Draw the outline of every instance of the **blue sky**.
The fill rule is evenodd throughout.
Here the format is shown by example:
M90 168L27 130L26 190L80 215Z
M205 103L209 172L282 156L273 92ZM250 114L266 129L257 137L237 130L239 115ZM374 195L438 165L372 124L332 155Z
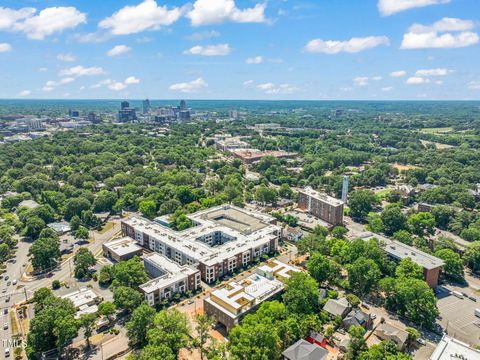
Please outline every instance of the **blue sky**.
M477 0L199 0L184 1L138 0L63 1L47 0L0 0L0 98L57 98L92 99L98 98L207 99L480 99L480 8Z

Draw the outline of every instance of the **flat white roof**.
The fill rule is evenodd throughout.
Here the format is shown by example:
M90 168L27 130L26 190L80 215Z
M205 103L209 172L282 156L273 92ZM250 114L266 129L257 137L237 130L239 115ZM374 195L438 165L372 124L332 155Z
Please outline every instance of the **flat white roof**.
M307 195L313 198L329 204L335 206L340 206L344 204L342 200L335 198L324 193L319 192L315 190L310 187L305 187L304 189L300 189L299 192Z
M385 244L384 249L389 255L397 259L401 259L409 257L411 260L424 268L429 270L443 266L445 264L443 260L431 255L424 252L411 246L409 246L401 242L394 240L388 238L377 234L369 233L365 233L359 237L365 240L369 240L375 238L379 240Z
M145 283L140 285L140 289L146 293L150 293L154 291L171 285L177 282L185 279L190 276L200 271L187 265L180 265L172 260L158 253L151 253L143 256L144 261L150 263L164 272L164 274Z
M281 281L274 279L270 280L265 277L258 274L253 274L248 277L238 282L231 282L218 289L214 290L208 300L217 307L222 309L222 311L228 313L232 317L240 316L245 311L271 297L283 290L284 285ZM238 311L235 315L214 300L212 296L214 296ZM239 310L248 303L249 305L243 311Z
M301 272L298 268L282 262L276 259L274 259L269 261L265 264L257 268L257 270L266 273L270 273L274 276L279 277L286 279L290 278L292 272Z
M113 253L117 254L118 256L122 256L137 252L143 248L137 245L136 241L128 237L123 237L106 243L103 245Z
M432 360L450 360L454 359L461 360L475 360L480 359L480 350L477 350L462 342L456 339L450 337L445 334L437 346L435 350L429 359Z
M123 222L154 239L160 240L172 248L176 249L196 261L200 261L210 266L241 253L260 246L279 236L274 233L280 234L281 228L270 223L276 219L268 215L250 211L229 205L225 205L204 210L188 216L196 226L180 231L176 231L144 218L134 216L127 219ZM200 240L200 237L210 235L219 232L233 239L221 245L213 247Z
M80 289L71 293L65 295L60 298L71 300L74 305L77 309L81 309L80 308L84 309L89 306L84 306L93 301L97 300L95 299L100 299L100 296L91 289L87 288L80 288Z

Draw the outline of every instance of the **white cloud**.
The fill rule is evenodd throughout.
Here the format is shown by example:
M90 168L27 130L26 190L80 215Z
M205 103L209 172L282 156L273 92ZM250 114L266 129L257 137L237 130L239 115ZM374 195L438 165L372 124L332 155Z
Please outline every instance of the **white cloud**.
M371 78L373 79L371 80L378 81L379 81L383 79L382 76L375 76Z
M393 87L384 87L380 89L384 92L389 92L393 90Z
M91 88L100 88L101 86L110 85L113 81L110 79L106 79L104 80L103 80L91 86Z
M107 86L110 90L116 91L120 91L125 89L130 85L138 84L140 83L140 79L139 79L134 76L131 76L126 78L123 82L115 81L116 80L106 79L101 81L89 87L93 89L99 88L103 86Z
M31 93L31 91L29 90L25 90L21 91L18 95L18 96L23 97L29 96Z
M442 80L438 80L434 82L436 83L434 84L439 85L443 85L444 81Z
M369 78L367 77L363 77L357 77L353 79L353 81L356 86L363 87L368 85L369 84L368 82Z
M137 78L133 76L129 76L131 77L126 78L124 82L127 85L135 84L139 84L140 82L141 81Z
M76 80L72 77L65 77L67 78L63 78L58 81L51 80L47 81L42 90L46 92L49 92L55 89L56 87L70 83Z
M12 46L10 44L6 43L0 43L0 53L7 52L8 52L12 50Z
M227 21L231 21L239 23L261 23L266 21L265 15L266 3L258 3L252 8L241 9L237 8L234 0L196 0L191 11L188 12L186 16L190 19L193 26L198 26L210 24L219 24Z
M61 32L66 29L74 28L81 24L86 23L86 14L79 11L74 7L52 7L48 8L45 8L36 15L31 14L20 21L15 23L11 26L11 30L16 31L24 32L28 38L36 40L42 40L47 36Z
M111 57L116 56L118 56L126 53L132 50L131 49L131 48L125 45L117 45L115 46L107 52L107 55Z
M100 21L99 26L104 29L108 29L113 35L124 35L138 33L147 30L157 30L164 26L169 26L178 20L182 14L182 10L176 7L169 10L166 6L159 6L155 0L146 0L135 6L126 6L116 12L111 16Z
M394 71L390 73L390 76L393 77L402 77L406 76L407 72L403 70L398 70L400 71Z
M252 58L247 58L246 61L247 64L261 64L263 61L263 57L261 56L257 56Z
M378 6L379 12L384 16L388 16L400 12L413 8L418 8L438 4L445 4L450 2L450 0L378 0Z
M47 72L48 70L48 68L44 67L42 67L37 70L40 72Z
M445 76L453 72L453 70L451 70L444 68L438 68L434 69L423 69L416 71L416 76L420 76L420 77L424 76L428 77L429 76Z
M406 84L413 85L419 85L429 83L430 81L431 80L420 77L411 77L406 80Z
M388 37L384 36L369 36L367 37L356 37L346 41L328 40L326 41L319 39L310 40L305 47L305 51L314 53L337 54L341 52L355 53L376 47L382 45L389 45L390 41Z
M76 57L74 55L70 54L59 54L58 53L57 58L59 61L68 62L72 62L76 61Z
M292 94L299 91L300 90L299 88L294 86L287 83L279 84L278 86L275 84L271 82L267 83L265 83L257 85L257 88L262 91L266 94L272 95L273 94Z
M187 82L172 84L169 88L169 90L174 91L179 91L184 93L188 93L197 92L202 89L208 86L208 85L201 77L189 82Z
M189 36L187 36L187 39L193 41L199 41L206 40L211 38L215 38L220 36L220 33L217 31L213 30L211 31L197 32L192 34Z
M480 90L480 81L470 81L468 85L468 88L471 90Z
M80 65L77 66L61 70L59 73L60 76L71 76L75 77L86 76L96 76L101 75L105 73L104 70L100 67L90 67L86 68Z
M0 30L11 30L14 24L21 20L26 19L30 17L36 12L36 8L22 8L18 10L8 8L0 7Z
M418 24L414 24L409 28L409 32L418 33L442 32L446 32L453 31L453 32L460 31L466 31L474 29L475 25L473 21L469 20L465 20L456 18L451 18L445 17L440 20L436 22L429 26Z
M227 42L226 44L210 45L203 46L199 45L195 46L189 49L184 51L184 54L190 55L213 56L225 56L231 53L232 49Z
M113 82L107 87L110 89L115 91L119 91L123 90L128 87L127 86L125 83L119 82Z
M100 43L106 41L112 37L109 33L99 32L93 32L95 33L78 34L74 34L73 37L77 42L82 43Z
M465 20L454 18L444 18L429 26L419 24L415 24L410 27L407 33L404 34L401 46L401 49L417 49L440 48L460 48L470 46L479 42L480 38L477 33L470 31L475 27L475 23L470 20Z
M253 84L255 82L252 80L246 80L248 81L244 81L243 84L245 86L249 86Z

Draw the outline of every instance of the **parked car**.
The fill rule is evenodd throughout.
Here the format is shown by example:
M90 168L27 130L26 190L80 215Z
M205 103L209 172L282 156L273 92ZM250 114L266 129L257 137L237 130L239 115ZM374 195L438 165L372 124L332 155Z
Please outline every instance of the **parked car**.
M8 324L9 323L5 322L3 328L5 330L9 329L8 328Z
M477 299L475 297L471 296L468 297L468 298L473 301L476 302L477 302Z
M7 274L4 278L6 282L9 278L9 277Z
M5 302L9 302L10 300L10 296L7 296L5 300Z
M17 280L15 278L12 282L13 285L16 285L17 284Z
M422 338L418 338L417 341L420 345L424 346L426 345L426 341Z
M5 348L5 352L4 350L5 354L6 359L8 357L10 357L10 349L9 348Z

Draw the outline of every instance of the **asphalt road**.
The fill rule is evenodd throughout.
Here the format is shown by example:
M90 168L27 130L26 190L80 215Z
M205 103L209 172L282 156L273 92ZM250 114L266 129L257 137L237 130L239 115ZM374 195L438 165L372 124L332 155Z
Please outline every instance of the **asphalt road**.
M51 273L54 274L50 277L39 277L25 281L21 281L21 277L28 265L29 260L28 253L31 243L27 242L19 241L14 263L7 263L7 268L0 282L0 315L0 347L2 347L0 354L0 359L5 359L4 342L12 338L11 323L8 315L4 314L5 309L10 310L11 306L25 301L26 297L30 298L35 291L43 287L51 288L52 281L57 280L71 284L74 288L83 286L73 278L73 254ZM114 220L115 225L103 234L96 232L91 232L90 237L94 240L84 246L88 248L93 254L98 254L102 249L102 244L110 239L120 231L120 224L119 220ZM18 282L16 286L8 285L8 281L13 281L15 278ZM8 323L8 328L4 330L4 323ZM73 287L71 289L65 293L73 291ZM3 289L7 290L3 294ZM5 299L10 298L8 302ZM8 280L4 280L8 277Z

